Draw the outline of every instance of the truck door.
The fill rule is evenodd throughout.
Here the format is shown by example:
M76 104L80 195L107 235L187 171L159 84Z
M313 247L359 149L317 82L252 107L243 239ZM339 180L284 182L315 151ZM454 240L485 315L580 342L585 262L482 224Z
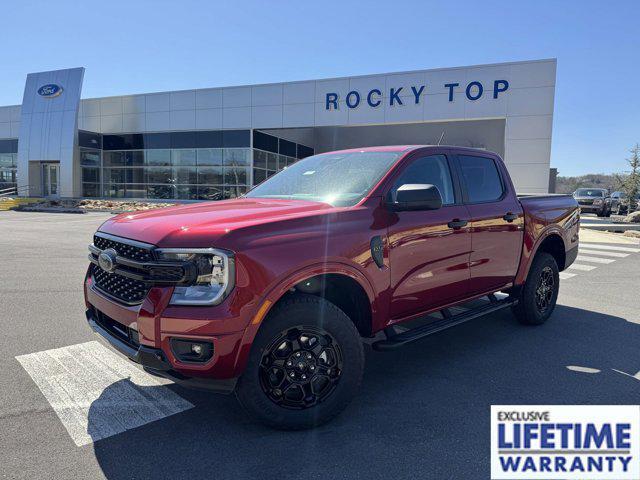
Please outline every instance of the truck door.
M456 158L463 191L464 200L471 217L471 237L472 245L470 263L470 294L477 294L502 288L513 281L518 268L522 248L524 219L522 208L516 196L506 170L500 161L492 157L459 152Z
M391 276L391 293L390 316L392 320L439 307L467 296L469 285L469 261L471 242L468 211L463 204L453 167L446 154L418 156L408 161L393 180L388 195L393 196L399 187L405 184L431 184L439 188L444 205L437 210L393 212L389 228L389 253Z

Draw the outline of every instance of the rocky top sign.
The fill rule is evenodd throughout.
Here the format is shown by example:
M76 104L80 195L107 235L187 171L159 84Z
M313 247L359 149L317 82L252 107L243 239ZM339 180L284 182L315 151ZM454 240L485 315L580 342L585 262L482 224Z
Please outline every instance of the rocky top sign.
M387 99L383 96L382 90L376 88L372 89L367 92L361 92L357 90L353 90L347 93L343 101L349 109L354 109L362 104L372 108L379 107L384 101L388 101L390 106L396 105L401 106L406 102L413 100L413 103L420 104L423 95L426 94L427 85L416 85L408 87L402 86L389 88ZM475 101L479 99L484 95L492 95L492 99L497 99L501 93L506 92L509 87L509 82L503 79L493 81L492 85L484 85L479 81L473 81L468 83L465 87L465 94L467 99L471 101ZM338 93L332 92L328 92L325 96L325 110L337 110L341 99ZM449 103L453 101L455 88L461 85L458 83L448 83L443 85L444 92L448 92ZM406 90L410 90L411 95L407 96Z

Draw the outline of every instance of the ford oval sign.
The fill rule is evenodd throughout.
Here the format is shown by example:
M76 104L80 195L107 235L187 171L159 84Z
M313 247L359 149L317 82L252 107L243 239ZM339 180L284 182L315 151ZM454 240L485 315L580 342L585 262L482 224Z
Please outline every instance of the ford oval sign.
M63 89L60 85L54 84L49 84L42 86L38 89L37 93L41 96L49 98L57 97L62 93Z

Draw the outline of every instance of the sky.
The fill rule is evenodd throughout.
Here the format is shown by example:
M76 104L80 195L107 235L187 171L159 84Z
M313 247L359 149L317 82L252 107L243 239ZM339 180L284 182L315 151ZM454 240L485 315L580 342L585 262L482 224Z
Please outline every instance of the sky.
M86 67L82 98L187 89L278 82L549 58L558 60L551 164L564 176L625 171L628 151L640 138L640 0L580 1L466 1L348 1L242 1L148 0L58 1L0 0L0 105L20 104L27 73L80 66Z

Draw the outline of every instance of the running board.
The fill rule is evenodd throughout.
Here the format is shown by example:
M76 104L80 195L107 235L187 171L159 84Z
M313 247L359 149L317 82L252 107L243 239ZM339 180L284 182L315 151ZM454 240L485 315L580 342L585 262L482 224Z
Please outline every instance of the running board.
M384 340L377 341L372 344L373 349L380 351L392 350L425 337L484 315L498 311L517 304L517 299L509 298L498 300L495 296L491 295L487 304L477 308L452 316L447 308L441 311L443 319L389 336Z

